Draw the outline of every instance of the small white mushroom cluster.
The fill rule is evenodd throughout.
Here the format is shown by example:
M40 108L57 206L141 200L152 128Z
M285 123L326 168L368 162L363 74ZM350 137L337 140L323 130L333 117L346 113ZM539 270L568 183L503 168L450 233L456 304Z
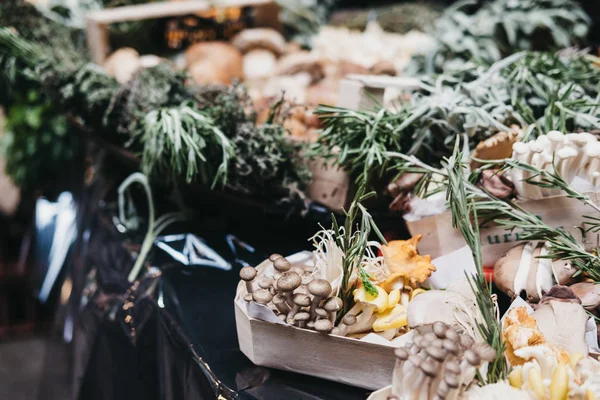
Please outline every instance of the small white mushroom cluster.
M600 187L600 143L594 135L586 132L564 134L558 131L551 131L544 135L540 136L535 140L527 142L517 142L513 144L513 158L531 165L539 169L554 172L553 162L558 173L569 185L575 177L580 177L596 187ZM515 168L510 171L509 175L515 185L515 189L520 197L530 199L537 199L560 194L559 190L542 188L535 185L526 184L525 180L532 177L532 173Z
M240 272L240 278L246 282L247 293L244 297L244 301L252 301L266 306L273 310L281 321L300 328L311 329L328 334L334 327L338 311L344 306L340 297L332 296L332 286L326 279L314 279L312 266L299 267L291 265L289 261L279 254L274 254L269 257L275 270L273 277L264 276L258 279L256 269L250 266L243 267ZM347 315L336 329L345 330L349 326L356 322L356 318Z
M412 346L396 348L395 353L397 358L392 383L392 394L387 400L402 399L428 400L433 399L456 399L460 398L475 378L479 368L495 359L496 355L495 351L486 344L475 343L472 337L467 334L460 334L453 328L441 322L437 322L432 325L432 331L422 334L417 333L414 338Z

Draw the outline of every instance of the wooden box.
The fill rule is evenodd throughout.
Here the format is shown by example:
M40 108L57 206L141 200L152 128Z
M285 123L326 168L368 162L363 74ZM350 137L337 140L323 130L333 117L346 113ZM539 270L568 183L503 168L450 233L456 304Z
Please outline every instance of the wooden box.
M563 196L557 196L534 200L523 201L518 203L523 209L534 214L551 227L563 227L573 234L579 240L581 236L577 228L585 223L584 215L598 216L597 212L591 207L584 205L581 201ZM433 259L467 245L459 230L452 227L451 213L448 211L439 215L425 218L415 221L407 221L406 223L411 235L420 234L424 236L418 245L419 253L431 255ZM480 233L484 266L492 266L504 254L520 240L518 231L508 231L493 223L480 228ZM587 193L595 203L599 205L600 193ZM589 236L590 241L596 244L596 238Z
M270 27L277 30L281 30L281 24L278 18L279 8L272 0L219 0L215 1L201 0L190 0L188 1L171 1L142 4L111 8L90 12L87 17L86 35L88 47L92 61L98 64L102 64L111 50L109 45L108 26L115 23L191 15L199 13L206 13L216 9L251 6L253 7L255 27Z
M235 316L240 349L254 364L313 376L374 391L390 384L395 363L394 349L391 345L375 344L355 339L319 333L314 331L255 319L248 315L247 304L241 299L245 293L245 285L242 281L238 287L235 302ZM258 271L258 277L270 263L268 260L256 267Z

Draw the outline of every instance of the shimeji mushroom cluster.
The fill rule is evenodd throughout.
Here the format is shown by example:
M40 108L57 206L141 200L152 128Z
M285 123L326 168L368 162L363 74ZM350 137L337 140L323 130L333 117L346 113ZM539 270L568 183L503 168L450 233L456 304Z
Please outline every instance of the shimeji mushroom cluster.
M409 347L400 347L395 350L396 362L392 383L392 393L387 400L412 399L418 400L441 399L459 399L466 389L475 379L479 367L494 360L496 356L495 350L486 344L476 343L472 337L466 333L460 334L453 328L441 322L437 322L432 325L432 331L422 334L417 331L413 339L413 344Z
M517 142L513 144L513 151L512 158L531 165L541 170L553 171L555 165L556 171L568 185L578 176L596 187L600 187L600 144L595 136L587 132L563 134L559 131L550 131L545 135L541 135L535 140L527 142ZM515 168L510 171L509 175L515 185L518 195L523 198L534 199L560 194L560 189L548 189L526 183L525 180L533 176L531 172Z
M312 329L319 332L328 333L333 331L338 312L343 306L342 300L336 296L332 296L332 286L326 279L314 279L312 272L314 267L310 266L302 267L292 266L290 262L279 254L274 254L269 257L276 272L272 277L262 277L257 280L257 270L249 265L241 269L240 278L246 282L247 293L243 300L252 301L269 307L276 312L281 321L300 328ZM335 333L340 334L346 332L349 326L356 323L356 318L351 315L346 315L336 329Z

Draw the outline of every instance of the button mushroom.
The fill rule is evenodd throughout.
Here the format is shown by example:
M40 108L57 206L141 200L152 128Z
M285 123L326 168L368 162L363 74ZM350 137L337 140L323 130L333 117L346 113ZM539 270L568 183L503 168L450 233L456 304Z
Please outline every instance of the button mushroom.
M323 279L315 279L308 284L307 288L309 292L313 297L312 303L310 309L311 319L314 319L316 316L316 308L319 306L322 299L330 295L332 289L331 285L327 280Z
M240 271L240 278L245 281L246 284L246 288L248 293L252 293L253 291L252 283L255 278L257 274L257 272L255 268L250 266L245 266L247 267L243 267Z

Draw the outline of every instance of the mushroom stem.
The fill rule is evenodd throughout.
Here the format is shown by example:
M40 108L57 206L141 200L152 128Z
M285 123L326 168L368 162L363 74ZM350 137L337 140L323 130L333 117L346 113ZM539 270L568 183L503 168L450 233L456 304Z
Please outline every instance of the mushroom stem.
M392 379L392 394L398 396L402 396L402 382L403 376L401 373L404 363L407 361L410 354L406 348L401 347L395 349L396 361Z
M359 333L367 331L371 329L377 317L373 314L377 306L370 304L365 304L363 307L363 311L358 315L356 316L357 322L348 329L347 334Z

